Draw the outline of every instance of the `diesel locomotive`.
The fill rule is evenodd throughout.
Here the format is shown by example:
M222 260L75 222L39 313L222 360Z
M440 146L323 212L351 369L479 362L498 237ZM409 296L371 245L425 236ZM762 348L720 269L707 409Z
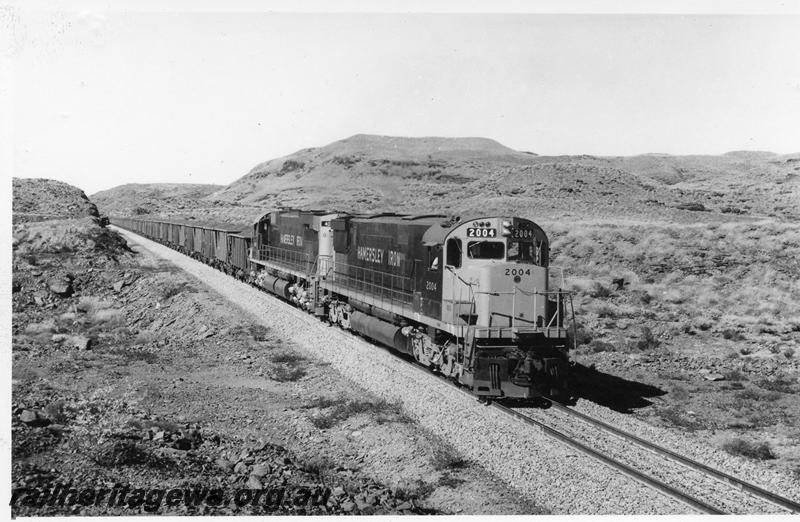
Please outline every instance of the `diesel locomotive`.
M543 395L559 398L568 397L568 325L572 320L571 294L561 289L549 266L549 241L543 230L531 220L510 216L464 218L435 215L414 216L394 214L358 215L330 211L283 209L264 214L246 231L237 231L228 226L212 226L128 218L111 218L114 224L166 244L262 288L323 319L381 343L470 389L475 394L486 399L528 399Z

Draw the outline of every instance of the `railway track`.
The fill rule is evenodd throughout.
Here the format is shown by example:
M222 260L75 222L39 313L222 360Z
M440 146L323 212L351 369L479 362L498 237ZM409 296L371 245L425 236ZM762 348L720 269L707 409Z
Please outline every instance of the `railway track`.
M550 399L545 399L550 403L548 409L511 407L498 402L491 402L487 405L524 423L535 427L545 434L595 459L640 483L688 506L701 514L758 514L775 513L779 514L800 513L800 503L774 493L617 428L609 424L567 407ZM611 435L617 439L616 450L598 449L597 429ZM553 410L579 421L583 426L564 427L553 421L552 414ZM704 480L687 480L686 469L701 474ZM431 373L428 369L412 361L406 361L420 371ZM454 382L449 381L458 391L479 400ZM637 446L643 450L638 455L631 452L631 446ZM643 464L648 453L651 458L649 463ZM762 503L760 507L748 497ZM586 430L587 424L596 430Z
M683 503L701 513L710 514L725 514L725 512L704 501L685 493L679 488L672 486L605 453L597 450L586 444L564 431L555 428L543 422L514 409L492 402L492 406L528 424L535 426L547 435L560 441L596 459L639 482Z
M666 448L619 429L609 424L567 407L552 400L551 407L564 412L605 431L613 434L648 450L664 456L688 467L703 473L718 480L729 484L747 493L794 513L800 513L800 503L776 494L726 473L684 456Z
M605 422L567 407L553 400L545 398L549 405L547 409L510 407L498 402L489 402L488 405L526 424L534 426L545 434L599 461L636 481L688 506L702 514L800 514L800 503L772 492L615 427ZM557 427L552 415L554 411L560 414L579 421L583 426ZM616 450L609 450L607 440L603 449L598 449L598 429L617 439ZM406 362L417 369L428 374L434 373L415 361L400 357ZM480 400L454 382L447 380L456 389L475 400ZM687 471L694 472L697 476L687 480ZM637 453L631 451L634 446L643 450ZM586 425L595 430L586 431Z
M800 503L781 496L622 430L611 425L553 401L549 409L513 408L495 403L491 404L505 413L540 429L546 434L598 459L615 469L648 486L652 487L700 512L709 514L800 513Z

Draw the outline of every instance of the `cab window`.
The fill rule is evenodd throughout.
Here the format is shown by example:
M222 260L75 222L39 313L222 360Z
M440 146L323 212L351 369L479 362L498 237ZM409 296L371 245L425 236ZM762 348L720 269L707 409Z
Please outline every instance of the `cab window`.
M457 238L450 238L447 243L447 265L457 268L461 267L462 261L462 243L461 239Z
M468 243L467 252L469 257L475 259L503 259L505 255L505 243L494 241L473 241Z
M442 248L441 245L436 245L436 246L428 248L428 271L439 271L441 267Z
M526 264L535 264L543 267L547 266L547 252L546 243L542 241L525 242L521 241L509 241L507 261Z
M536 249L533 243L529 242L509 241L507 259L510 262L525 263L537 263Z

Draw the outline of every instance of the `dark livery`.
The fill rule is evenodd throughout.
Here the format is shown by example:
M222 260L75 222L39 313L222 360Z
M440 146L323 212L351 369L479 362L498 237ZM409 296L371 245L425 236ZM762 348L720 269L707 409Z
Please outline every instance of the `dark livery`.
M531 398L542 394L564 398L567 394L567 315L571 300L569 293L551 287L548 238L533 221L516 217L482 217L471 219L431 215L415 216L388 214L365 216L318 210L280 210L264 215L245 233L228 226L203 226L114 217L112 223L157 240L278 295L323 318L410 355L423 364L471 389L477 395L489 398Z

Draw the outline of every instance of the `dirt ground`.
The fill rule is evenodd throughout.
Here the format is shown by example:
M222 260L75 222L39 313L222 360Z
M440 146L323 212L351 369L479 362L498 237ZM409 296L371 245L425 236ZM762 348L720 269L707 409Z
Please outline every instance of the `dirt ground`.
M425 432L395 406L368 395L324 365L302 358L291 346L265 328L254 326L247 316L166 264L146 253L118 251L115 260L87 267L90 258L73 252L18 259L15 264L12 441L12 486L18 491L47 491L57 484L70 484L76 488L141 488L222 490L226 502L192 504L185 499L170 507L156 495L111 508L99 500L96 506L58 507L20 492L13 514L133 514L152 511L164 514L295 513L299 514L462 513L512 514L542 512L481 469L459 458L446 443ZM283 503L239 506L232 497L240 489L286 490ZM69 294L55 294L45 281L54 264L71 277ZM293 496L311 490L311 499Z

